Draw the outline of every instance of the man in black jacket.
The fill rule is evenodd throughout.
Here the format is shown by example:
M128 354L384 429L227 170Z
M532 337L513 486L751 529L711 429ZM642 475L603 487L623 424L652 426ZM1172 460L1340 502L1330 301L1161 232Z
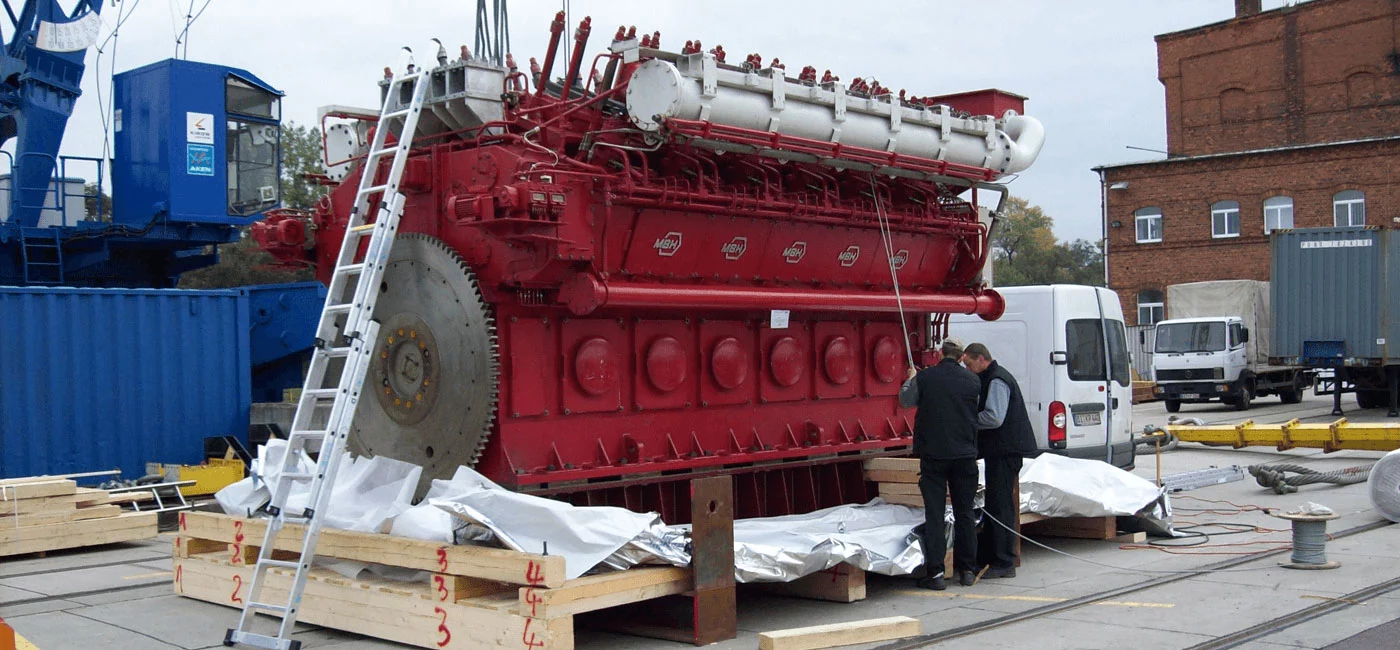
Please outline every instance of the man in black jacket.
M1035 455L1038 447L1020 388L1014 377L994 360L986 346L980 343L974 343L966 347L962 360L968 369L977 373L980 379L980 392L976 427L978 431L978 457L984 459L985 473L984 512L997 521L985 521L979 547L979 565L990 565L985 578L1011 578L1016 576L1015 564L1017 559L1015 534L998 522L1015 528L1019 515L1019 505L1016 501L1015 493L1023 458Z
M941 362L916 372L912 367L900 392L899 403L906 408L917 406L913 451L920 459L920 490L925 504L926 518L922 542L927 576L918 582L920 587L938 590L946 589L943 563L946 546L945 517L947 499L951 496L955 521L953 526L954 566L962 586L971 586L975 581L977 543L973 505L978 483L976 431L974 427L980 386L977 377L957 363L963 353L960 341L950 338L941 343Z

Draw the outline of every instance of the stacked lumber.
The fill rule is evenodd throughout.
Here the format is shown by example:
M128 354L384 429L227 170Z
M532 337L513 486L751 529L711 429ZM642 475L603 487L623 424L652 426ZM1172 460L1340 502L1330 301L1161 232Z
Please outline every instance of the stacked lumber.
M573 648L573 617L577 614L691 591L695 582L688 568L646 567L565 580L565 558L476 546L454 545L387 535L354 532L324 528L317 544L317 557L377 563L431 573L422 583L391 581L373 577L350 579L326 569L311 569L298 614L299 621L420 647L457 649L522 648L537 650ZM175 592L188 598L239 608L246 602L255 564L266 530L266 521L209 513L181 512L178 537L173 542ZM274 557L294 559L301 547L305 526L287 523L275 541ZM285 601L293 577L290 570L270 569L260 602Z
M0 557L153 538L157 535L157 515L153 513L123 513L120 505L138 497L131 495L112 495L103 490L79 488L73 480L56 477L31 477L0 480Z
M1150 381L1134 380L1132 383L1132 403L1136 404L1154 401L1156 399L1154 395L1155 382Z

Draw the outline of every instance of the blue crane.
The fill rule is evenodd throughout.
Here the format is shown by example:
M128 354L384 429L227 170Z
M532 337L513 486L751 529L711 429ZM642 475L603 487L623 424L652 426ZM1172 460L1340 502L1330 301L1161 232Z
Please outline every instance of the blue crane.
M0 60L0 145L15 140L8 173L0 175L0 285L50 285L116 287L171 287L182 273L218 262L213 246L239 240L240 229L280 206L280 108L282 93L245 70L171 58L113 76L113 158L109 159L58 155L69 117L80 94L87 50L95 44L101 27L102 0L81 0L68 12L55 0L27 0L17 15L8 0L0 0L13 25ZM100 191L109 165L112 191L110 211ZM77 170L92 170L93 179L76 178Z

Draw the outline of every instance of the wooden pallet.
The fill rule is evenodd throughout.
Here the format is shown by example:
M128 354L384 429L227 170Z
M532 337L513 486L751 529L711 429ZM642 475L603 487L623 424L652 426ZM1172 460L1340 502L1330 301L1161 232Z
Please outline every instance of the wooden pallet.
M370 562L430 572L430 579L421 583L396 582L372 577L351 580L329 570L312 569L297 618L304 622L420 647L460 649L515 648L542 650L573 648L573 615L693 591L695 581L689 568L645 567L566 580L564 558L475 546L460 546L385 535L323 529L317 551L318 557ZM179 534L174 543L174 588L177 594L213 603L242 608L266 522L217 514L181 512ZM262 600L275 603L285 599L293 573L272 568ZM298 552L305 527L288 523L275 542L277 551Z
M74 481L54 476L0 480L0 557L154 538L157 534L157 515L153 513L124 513L118 504L129 500L125 495L112 496L103 490L78 488Z
M1156 400L1154 392L1155 382L1135 380L1132 383L1132 403L1136 404L1154 401Z

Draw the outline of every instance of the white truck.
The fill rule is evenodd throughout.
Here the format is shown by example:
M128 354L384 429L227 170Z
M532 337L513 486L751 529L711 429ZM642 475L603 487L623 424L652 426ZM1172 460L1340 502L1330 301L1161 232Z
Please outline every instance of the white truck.
M1253 398L1277 394L1284 404L1296 404L1313 381L1313 371L1303 367L1269 365L1271 321L1269 283L1249 280L1227 280L1173 285L1167 288L1167 319L1156 323L1152 362L1155 382L1154 395L1164 401L1167 412L1179 412L1182 403L1199 403L1219 400L1241 411L1248 409Z

